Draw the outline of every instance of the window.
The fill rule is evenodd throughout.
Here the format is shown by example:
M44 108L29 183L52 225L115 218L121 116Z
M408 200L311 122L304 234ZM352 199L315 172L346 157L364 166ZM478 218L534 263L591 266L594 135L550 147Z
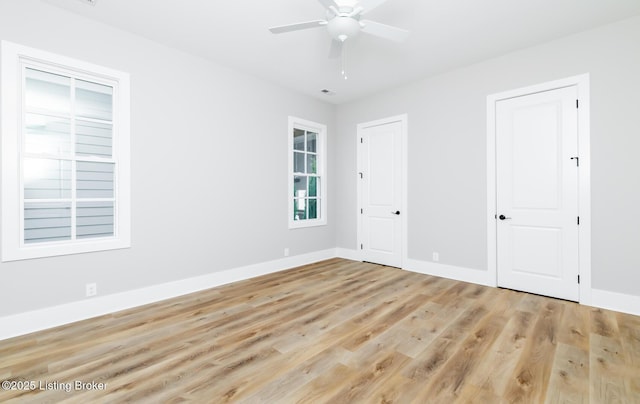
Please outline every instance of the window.
M326 173L325 169L326 153L326 126L290 116L288 137L289 151L289 228L295 228L322 225L326 224Z
M6 261L130 247L129 82L128 74L4 41L2 45L1 107L2 135L2 260Z

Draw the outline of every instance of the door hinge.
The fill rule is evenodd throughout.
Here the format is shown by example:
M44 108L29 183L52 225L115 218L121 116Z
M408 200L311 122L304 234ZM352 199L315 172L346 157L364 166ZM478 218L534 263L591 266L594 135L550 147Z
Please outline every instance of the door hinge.
M363 173L361 172L358 173L360 177L360 179L363 179Z
M363 248L363 244L361 244L360 248L361 246L361 251Z
M579 108L579 101L580 100L576 99L576 108Z
M577 220L577 225L580 225L580 218L578 215Z
M579 285L580 283L580 275L577 275L577 281Z
M362 214L363 214L363 210L361 207L360 212Z
M576 162L576 166L579 167L579 157L575 156L576 157L572 157L569 159L574 160L575 158Z
M363 142L363 138L361 136L361 140L360 138L361 141L361 145Z

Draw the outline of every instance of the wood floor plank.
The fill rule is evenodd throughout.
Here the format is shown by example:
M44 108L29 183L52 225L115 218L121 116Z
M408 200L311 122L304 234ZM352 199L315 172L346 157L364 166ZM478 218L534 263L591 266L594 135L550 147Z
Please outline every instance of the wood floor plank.
M545 298L540 298L546 301L538 315L532 331L532 337L527 342L520 356L519 362L505 391L504 398L510 402L543 402L547 392L549 378L557 344L557 333L563 313L564 306L561 302Z
M637 368L640 363L640 317L622 313L616 313L618 326L620 331L620 339L624 352L626 364L631 371L626 374L629 379L629 385L633 396L640 396L640 371L634 372L632 370Z
M32 403L207 402L273 403L408 403L547 402L640 403L640 317L593 308L544 297L439 278L368 263L331 259L95 318L0 342L0 379L14 381L59 382L59 387L30 391L0 390L0 402ZM74 381L107 383L104 390L65 391L63 386Z
M466 336L473 328L477 321L485 317L490 312L486 306L488 299L485 301L480 301L474 306L470 306L456 318L452 318L447 327L442 329L441 333L434 339L432 343L402 370L402 375L410 382L402 386L398 402L410 402L420 394L428 394L427 387L432 380L436 380L445 363L452 357L462 344Z
M460 399L464 400L465 396L462 392L476 370L481 366L494 342L503 330L514 310L511 298L513 294L509 292L499 293L486 307L492 311L478 320L454 354L448 359L439 373L437 379L433 378L426 387L416 398L415 402L425 402L433 400L435 402L453 402Z
M505 401L501 400L501 397L494 394L490 391L486 389L478 387L470 383L464 388L464 389L461 393L460 397L454 402L467 404L486 403L500 403Z
M589 403L589 353L581 348L563 343L559 343L557 347L546 397L545 403L549 404L570 403Z
M566 303L564 313L561 322L558 335L558 341L562 343L574 346L583 350L588 350L589 347L590 323L589 319L590 315L590 311L588 307L582 306L576 303Z
M334 347L305 361L294 367L288 368L286 372L274 377L259 390L246 398L246 402L265 402L269 403L292 402L291 393L301 388L324 375L331 374L332 369L336 363L340 363L344 361L344 357L349 355L349 352L340 347Z
M534 316L532 313L516 310L515 311L505 326L500 335L486 356L476 372L470 376L470 383L474 392L481 390L486 392L491 396L502 396L513 374L518 363L523 349L527 340L531 335L531 330L534 324L532 320Z
M360 369L356 372L352 372L351 376L343 379L340 384L343 387L325 401L329 403L336 403L340 402L345 403L364 402L368 401L371 389L378 384L383 384L388 380L393 377L396 372L409 362L411 358L394 351L379 351L376 355L371 357L372 360L362 361L360 366L352 367L352 369Z
M592 333L591 337L590 364L590 376L594 379L590 386L590 396L593 401L605 403L619 403L626 402L628 397L633 397L632 386L629 384L630 380L629 370L626 366L622 346L618 338L613 335L609 337L596 333ZM640 402L640 397L636 397L636 402ZM598 330L599 326L593 329Z
M615 314L611 311L597 308L593 308L591 311L591 333L607 337L612 337L618 335L619 331Z
M315 378L310 382L301 388L289 393L282 402L289 403L307 404L326 403L330 401L343 386L344 381L356 377L358 373L358 371L341 364L337 364L327 372Z

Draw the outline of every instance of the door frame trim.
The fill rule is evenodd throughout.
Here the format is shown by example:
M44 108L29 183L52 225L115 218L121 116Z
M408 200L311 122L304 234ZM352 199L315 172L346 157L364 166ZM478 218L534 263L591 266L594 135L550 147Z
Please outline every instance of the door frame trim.
M363 172L362 167L362 150L359 139L361 138L363 131L367 128L396 122L400 122L402 127L401 132L401 199L401 234L401 261L400 268L403 268L408 258L407 239L408 241L408 231L407 227L408 223L407 184L408 163L407 154L408 150L407 146L408 142L408 114L404 114L398 115L358 124L355 138L356 144L357 156L356 173L355 173L357 184L357 203L355 209L358 218L357 223L357 244L356 248L358 258L361 262L364 258L364 254L359 247L363 240L362 231L362 216L360 212L363 198L362 197L363 187L359 177L358 173Z
M578 229L579 255L578 259L580 281L579 288L579 303L590 305L592 300L591 291L591 195L590 127L590 78L588 73L562 79L502 92L487 96L487 247L487 254L488 284L497 287L497 222L495 217L497 213L496 196L497 187L496 178L496 105L498 101L571 86L576 86L579 100L578 117L578 148L580 169L578 175L578 210L580 218L580 224Z

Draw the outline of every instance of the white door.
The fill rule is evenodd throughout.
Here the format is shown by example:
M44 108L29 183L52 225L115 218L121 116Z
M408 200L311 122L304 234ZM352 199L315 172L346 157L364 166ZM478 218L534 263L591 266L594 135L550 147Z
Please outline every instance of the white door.
M402 141L403 121L393 121L384 123L359 125L359 143L360 213L359 240L363 260L389 266L400 267L402 266L402 196Z
M575 301L579 299L578 202L578 139L577 86L562 88L503 100L496 102L496 134L497 270L499 286Z

